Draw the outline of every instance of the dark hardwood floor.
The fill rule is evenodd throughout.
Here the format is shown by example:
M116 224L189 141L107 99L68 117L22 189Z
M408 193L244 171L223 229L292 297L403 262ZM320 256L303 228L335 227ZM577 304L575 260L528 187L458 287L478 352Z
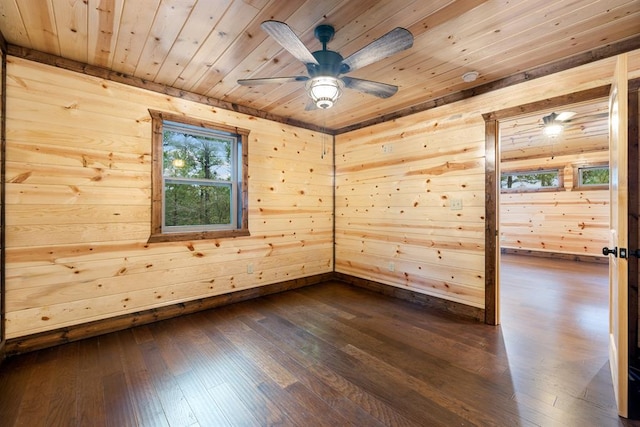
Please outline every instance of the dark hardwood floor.
M339 283L326 283L10 358L0 366L0 426L292 426L605 426L634 425L616 416L607 357L607 266L507 256L502 266L502 326L494 327L466 321Z

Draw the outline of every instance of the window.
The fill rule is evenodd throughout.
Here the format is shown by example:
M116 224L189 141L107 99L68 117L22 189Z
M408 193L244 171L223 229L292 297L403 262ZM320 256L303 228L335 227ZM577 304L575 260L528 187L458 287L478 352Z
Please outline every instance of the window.
M152 180L152 228L150 242L217 238L248 235L247 194L247 147L248 131L227 126L203 122L164 112L150 111L153 129Z
M574 184L577 189L609 189L609 169L608 165L588 165L586 166L582 166L574 167Z
M505 172L501 174L501 183L500 187L502 191L530 191L553 190L557 190L562 187L562 177L559 170L553 170L532 171L512 172Z

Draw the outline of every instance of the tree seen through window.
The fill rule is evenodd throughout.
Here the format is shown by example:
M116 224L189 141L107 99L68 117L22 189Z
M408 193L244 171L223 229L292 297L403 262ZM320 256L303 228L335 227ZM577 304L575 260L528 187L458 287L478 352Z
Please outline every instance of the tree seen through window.
M519 189L523 190L534 189L557 188L560 186L559 170L548 170L546 171L510 172L501 174L501 189Z
M235 223L232 207L234 203L234 177L236 173L233 160L233 155L238 143L237 136L186 128L182 125L166 123L163 130L163 167L164 189L164 223L165 227L214 226L228 226Z
M609 170L608 166L600 166L598 167L584 167L579 169L579 185L584 186L605 185L609 185Z

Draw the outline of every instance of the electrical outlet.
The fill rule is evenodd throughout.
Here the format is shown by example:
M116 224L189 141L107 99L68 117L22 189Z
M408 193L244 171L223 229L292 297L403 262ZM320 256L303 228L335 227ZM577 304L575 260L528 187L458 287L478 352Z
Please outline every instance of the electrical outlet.
M450 209L453 210L462 210L462 199L451 199L450 202Z
M248 264L247 267L247 273L249 274L253 274L254 272L254 268L253 264Z
M395 266L393 262L389 262L388 265L388 269L390 272L394 272L395 270Z
M384 144L382 147L383 154L384 153L389 153L393 152L393 145L391 144Z

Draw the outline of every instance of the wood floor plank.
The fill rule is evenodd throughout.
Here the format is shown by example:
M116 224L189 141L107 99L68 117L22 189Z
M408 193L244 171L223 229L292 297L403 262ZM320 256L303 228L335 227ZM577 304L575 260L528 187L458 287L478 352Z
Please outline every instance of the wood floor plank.
M291 310L274 305L271 309L280 313L287 311L288 315L295 323L303 325L305 329L310 331L327 340L344 348L353 345L362 346L377 354L381 354L383 359L392 360L398 365L406 360L408 370L414 370L424 381L425 386L429 384L435 390L442 390L444 383L452 383L462 390L469 383L478 385L487 382L477 376L466 373L455 367L443 357L437 357L422 351L419 347L407 345L403 342L396 342L388 336L374 337L377 333L374 327L370 329L358 323L351 326L311 311L303 316L309 319L300 318ZM451 408L464 407L473 407L463 400L442 396L439 400L445 403L445 407ZM414 334L415 342L423 341L422 335ZM426 374L422 373L419 365L424 365ZM510 394L503 394L503 399L509 400ZM438 394L432 394L430 398L437 401L434 397ZM511 422L514 420L508 419L502 422ZM355 317L350 323L357 322ZM429 369L429 367L436 367L436 369ZM389 353L392 349L396 352ZM465 400L470 397L465 395ZM464 416L461 411L459 415Z
M343 391L333 388L319 377L312 374L311 366L302 366L281 347L275 345L251 328L252 321L247 321L245 316L231 318L224 321L220 318L219 313L210 313L209 316L214 318L216 326L234 345L245 350L249 350L248 356L254 364L261 367L270 378L284 389L298 381L319 397L334 410L342 414L349 420L356 420L359 425L375 426L380 425L378 420L346 396ZM277 360L277 365L273 366Z
M38 356L32 368L31 373L27 381L27 387L23 399L21 400L17 419L17 424L32 425L37 425L47 418L49 402L55 389L54 378L56 367L56 359L61 347L55 347L38 352Z
M242 384L249 378L253 378L255 390L259 393L259 396L254 396L252 400L263 404L254 409L254 415L260 420L267 420L277 418L287 420L293 425L329 425L322 415L314 421L314 414L310 413L304 404L300 403L296 397L292 395L288 387L283 387L272 379L261 367L254 364L246 357L229 341L225 339L217 339L216 343L233 367L220 374L226 376L236 389L243 389ZM209 331L212 336L219 334L215 325L208 323L202 328ZM247 393L242 394L239 390L238 394L246 398ZM244 378L239 378L237 374L243 374ZM247 407L251 407L251 403L247 403Z
M185 353L189 349L182 347L174 337L182 335L185 329L192 327L184 322L182 318L176 319L169 319L165 324L164 322L149 325L148 330L152 334L153 340L166 364L173 375L178 376L192 370Z
M140 334L136 333L136 327L132 330L126 330L118 333L121 339L122 345L122 359L127 361L123 365L123 369L135 412L138 425L143 425L156 426L160 427L169 425L161 402L158 396L138 343L151 341L152 337L149 335L143 340L139 340Z
M197 423L196 417L193 413L176 379L168 368L160 352L154 342L145 342L140 345L144 360L158 396L161 402L166 417L170 425L181 425L190 426Z
M105 410L104 389L102 383L102 366L100 363L100 353L101 351L99 339L84 340L79 342L78 362L79 370L77 374L78 378L78 387L76 391L77 413L76 417L79 426L89 425L100 427L106 426L107 420L107 414Z
M258 424L257 420L236 393L234 388L228 383L224 383L213 388L207 390L207 396L219 407L221 412L227 420L232 420L231 424L236 425L244 425L249 426Z
M3 422L13 426L17 419L20 406L25 394L32 371L31 367L35 364L37 357L37 353L33 352L25 355L19 358L12 358L4 362L0 374L0 414L2 414Z
M232 344L218 335L219 333L203 313L191 318L201 335L198 339L199 344L190 346L187 354L193 369L192 373L202 382L206 390L225 383L230 383L236 394L257 420L259 425L294 425L286 414L271 401L265 398L260 390L259 386L271 380L260 368L249 363ZM189 341L185 336L180 339L189 345ZM204 331L208 331L213 340Z
M230 339L227 334L231 331L229 322L219 313L215 315L216 321L209 323L205 329L211 338L221 345L226 345L228 350L235 347L235 351L225 351L225 354L235 354L234 360L240 369L251 372L255 375L257 370L266 379L258 384L258 390L265 395L266 399L274 402L276 406L292 420L295 425L316 425L320 426L351 425L341 414L331 410L321 398L300 384L297 378L292 381L291 375L286 374L282 366L272 359L266 367L261 362L271 358L265 352L250 344L251 340L249 336L244 336L245 340ZM274 400L271 396L278 396L282 397ZM246 351L239 350L240 347ZM225 310L228 316L229 311Z
M0 426L109 426L113 425L204 426L415 426L632 426L640 423L617 417L608 362L608 313L607 266L512 255L503 257L501 269L501 326L493 327L333 281L310 286L10 358L0 365Z
M104 377L102 383L103 383L105 400L105 412L110 415L107 418L107 426L118 427L133 427L138 425L135 410L133 406L126 382L126 378L124 372L113 372Z
M298 381L297 377L289 371L277 360L270 353L270 348L269 343L263 342L256 334L252 334L249 328L245 329L243 324L237 320L224 321L217 322L216 328L235 346L254 364L260 367L264 372L270 378L281 387L285 388L293 384Z
M335 319L358 329L364 326L372 325L381 332L388 332L390 338L403 342L409 347L414 347L443 359L449 360L455 365L467 371L489 376L502 374L508 367L500 358L487 351L485 345L467 339L468 335L481 336L484 330L488 331L492 329L474 322L461 319L450 319L447 323L467 324L469 330L474 330L473 334L469 333L465 336L451 333L451 327L447 328L435 325L433 320L428 322L424 318L424 312L420 312L414 304L404 314L413 314L412 318L399 318L388 305L389 301L381 299L379 304L371 304L363 309L348 322L339 318ZM359 292L344 295L335 305L339 307L357 306L356 302ZM384 328L377 328L377 322L385 324ZM420 340L416 340L416 336L420 336ZM323 316L325 311L319 311Z
M310 372L327 384L350 401L359 406L363 412L364 411L383 425L388 426L418 427L423 423L417 423L407 418L398 411L391 405L351 382L320 364L316 364L309 367ZM368 422L366 418L358 413L353 419L362 420L364 425L375 425L375 422Z
M179 385L194 414L195 419L192 425L196 425L196 420L200 426L229 426L233 425L231 420L226 418L216 403L204 397L209 393L198 377L194 372L190 371L182 374L176 377Z
M408 417L420 422L431 423L428 425L451 425L451 423L460 423L464 420L425 399L408 389L406 385L396 379L368 370L366 366L348 355L332 344L319 338L303 328L286 319L264 311L265 319L260 322L268 329L277 330L281 342L304 353L309 358L317 363L322 363L348 380L361 387L370 390L375 395L380 396L383 400L394 401L396 406Z
M55 425L76 424L77 408L77 403L75 394L78 380L79 360L78 354L79 348L79 343L70 343L60 347L56 362L55 374L53 378L54 387L54 391L49 400L46 421L46 425Z

